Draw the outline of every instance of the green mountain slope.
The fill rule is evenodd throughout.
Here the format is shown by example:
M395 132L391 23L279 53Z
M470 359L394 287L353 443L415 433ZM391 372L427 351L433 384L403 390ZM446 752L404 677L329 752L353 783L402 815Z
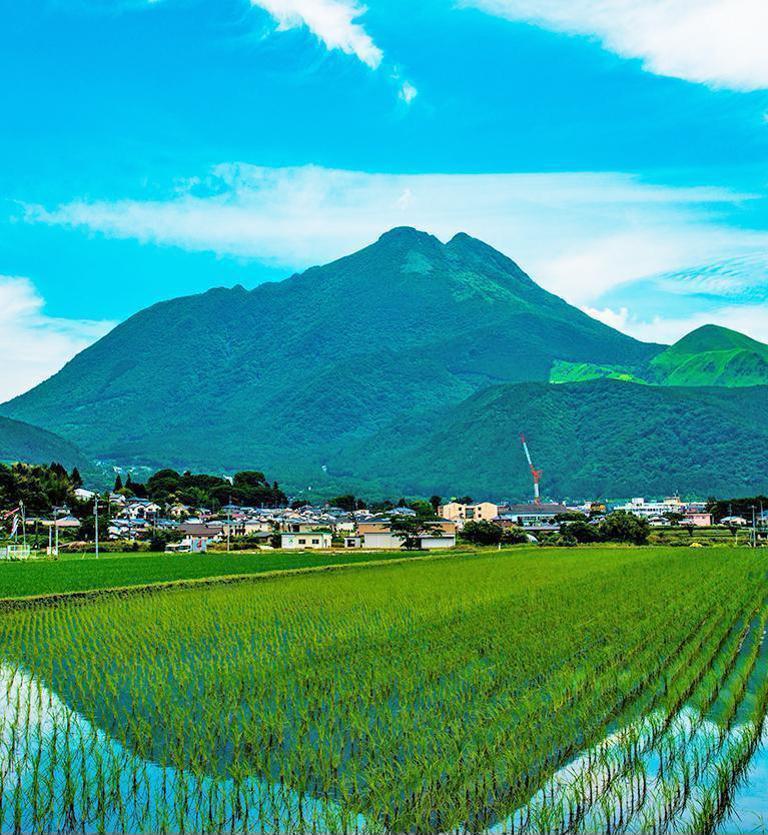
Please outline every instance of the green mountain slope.
M0 417L0 462L5 463L20 462L42 464L57 462L69 469L76 466L82 470L89 465L85 456L75 445L50 432L22 422Z
M427 420L414 419L388 429L341 454L328 468L334 479L360 479L364 484L375 479L388 488L418 494L434 492L447 496L467 492L477 497L492 496L519 499L530 497L530 478L519 440L519 432L527 434L537 466L543 467L542 492L555 497L610 497L667 493L675 490L702 495L749 495L768 489L768 387L731 389L662 387L607 380L556 385L536 383L493 386Z
M134 316L77 357L55 376L1 408L4 414L58 431L95 457L123 462L225 469L262 468L300 482L323 475L323 468L335 452L372 435L396 420L458 403L490 384L548 379L553 362L600 363L643 368L662 347L643 344L602 324L537 286L511 259L467 235L458 235L446 244L411 228L398 228L357 253L280 282L262 285L250 292L240 287L160 303Z
M768 346L733 330L713 325L706 325L692 332L654 358L651 363L651 375L659 382L669 385L682 385L687 386L710 385L734 387L768 384Z

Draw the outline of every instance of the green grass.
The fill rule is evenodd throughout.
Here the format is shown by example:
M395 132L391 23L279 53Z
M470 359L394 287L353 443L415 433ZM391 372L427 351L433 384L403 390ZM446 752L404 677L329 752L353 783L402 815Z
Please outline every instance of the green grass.
M394 559L408 557L410 553L403 551L364 552L351 550L326 552L287 552L182 554L178 555L134 552L105 554L97 559L92 555L63 555L60 561L41 561L0 563L0 599L76 592L240 575L260 574L267 572Z
M416 560L308 574L280 574L262 581L113 597L0 613L4 718L0 741L11 778L0 782L0 830L36 831L83 826L106 831L485 831L517 814L513 831L676 831L696 814L694 831L711 831L758 738L768 703L768 683L759 672L766 618L766 556L746 549L619 548L523 549L464 551L456 559ZM556 775L577 764L581 782L562 786ZM714 704L721 728L705 723L705 712ZM112 560L128 569L153 558ZM730 717L744 713L737 733L729 730ZM334 555L300 555L300 559L331 560Z

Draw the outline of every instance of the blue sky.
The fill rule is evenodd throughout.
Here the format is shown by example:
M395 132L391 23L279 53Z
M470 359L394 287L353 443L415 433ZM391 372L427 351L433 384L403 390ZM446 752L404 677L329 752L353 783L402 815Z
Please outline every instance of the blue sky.
M48 375L114 324L157 300L237 283L250 287L358 249L395 224L412 224L446 238L462 229L486 240L517 260L540 284L639 338L670 341L707 320L729 325L768 341L768 56L763 44L768 8L759 0L369 0L366 7L351 0L0 0L0 325L1 397L18 393Z

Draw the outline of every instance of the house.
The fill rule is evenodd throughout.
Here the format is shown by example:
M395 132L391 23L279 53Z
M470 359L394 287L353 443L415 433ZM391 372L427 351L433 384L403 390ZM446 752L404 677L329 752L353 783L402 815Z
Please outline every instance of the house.
M385 549L396 550L402 548L404 544L404 535L392 532L390 519L374 518L358 524L358 536L362 538L362 547L366 549ZM418 536L420 549L427 550L438 548L451 548L455 546L457 525L452 520L441 519L431 523L432 530Z
M203 523L195 523L185 522L180 524L177 529L180 534L184 537L203 538L208 542L221 540L222 536L222 531L220 527L213 527Z
M696 527L712 527L712 515L713 514L701 511L695 511L688 510L684 514L681 524Z
M69 515L56 519L52 524L59 529L63 528L68 529L80 528L81 522L76 517Z
M332 535L330 531L314 530L302 532L290 532L281 534L281 548L288 550L323 549L331 548L332 542Z
M439 517L462 524L467 521L491 521L500 514L500 506L488 501L470 504L464 504L453 501L439 507L438 511Z
M91 501L98 495L93 491L82 488L78 488L74 490L75 497L80 501Z
M720 524L730 527L734 526L738 527L742 527L748 524L746 518L739 516L734 515L725 517L720 520Z
M509 505L500 516L496 517L493 521L505 528L514 526L542 530L553 530L559 527L555 519L558 515L568 513L568 508L564 505L557 503L525 503Z
M352 536L345 536L344 541L344 547L352 549L355 548L362 548L363 544L363 536L354 535Z
M306 533L311 532L317 528L318 521L315 519L289 518L284 520L281 524L282 531L288 533Z

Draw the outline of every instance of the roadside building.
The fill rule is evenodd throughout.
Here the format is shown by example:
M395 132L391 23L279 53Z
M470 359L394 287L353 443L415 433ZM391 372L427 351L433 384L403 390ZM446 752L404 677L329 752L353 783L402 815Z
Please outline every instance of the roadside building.
M747 526L748 523L746 518L739 516L733 515L725 517L720 520L720 524L730 527L740 527Z
M500 516L496 517L493 521L503 527L520 527L538 530L554 530L560 528L554 517L568 512L568 508L564 505L557 503L525 503L509 505Z
M697 527L708 527L712 526L712 515L713 514L701 511L695 511L688 510L684 514L681 524Z
M388 550L394 550L402 548L404 544L404 536L392 530L390 519L379 519L375 518L358 524L358 536L362 538L362 545L363 549ZM420 550L430 550L440 548L453 548L456 543L457 524L451 520L441 519L430 523L430 530L418 536Z
M332 547L332 535L330 531L309 530L302 532L285 532L281 534L281 548L288 550L325 549Z
M184 537L190 537L194 539L205 539L208 543L221 540L223 535L221 527L210 526L204 523L197 523L186 522L179 524L177 531Z
M625 511L642 518L650 519L654 517L666 516L668 514L682 515L686 511L687 507L678 496L672 496L659 501L649 501L642 497L635 497L625 504L613 506L612 510L617 511Z
M486 501L469 504L464 504L453 501L439 507L438 510L439 517L455 522L460 529L468 521L491 521L500 514L501 510L500 506L494 503Z

